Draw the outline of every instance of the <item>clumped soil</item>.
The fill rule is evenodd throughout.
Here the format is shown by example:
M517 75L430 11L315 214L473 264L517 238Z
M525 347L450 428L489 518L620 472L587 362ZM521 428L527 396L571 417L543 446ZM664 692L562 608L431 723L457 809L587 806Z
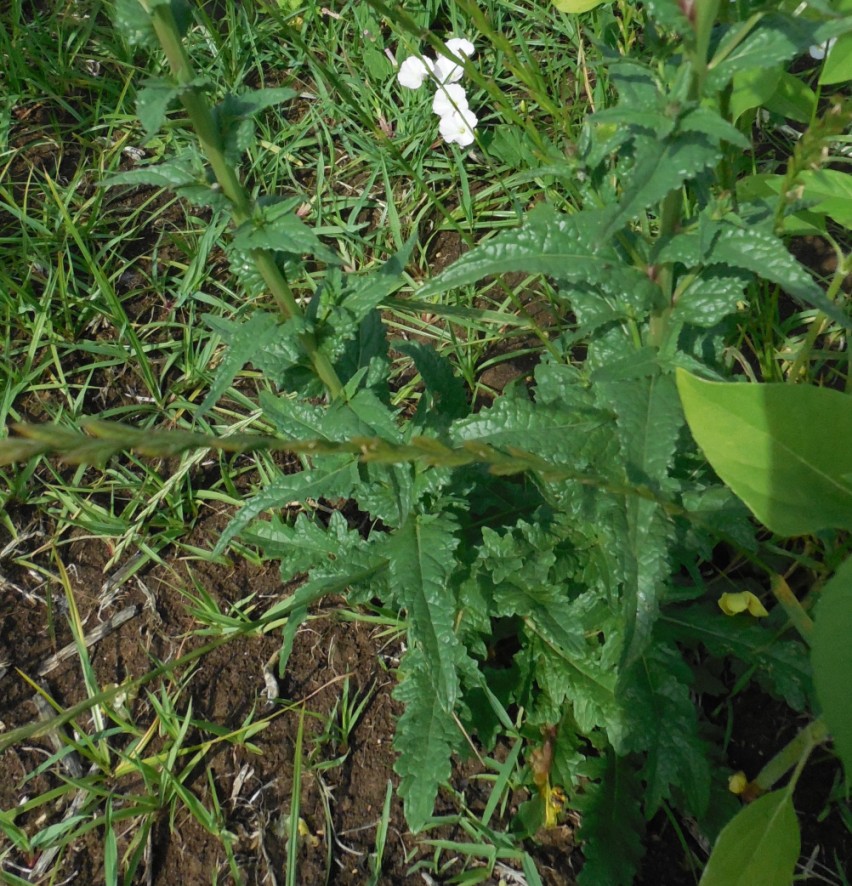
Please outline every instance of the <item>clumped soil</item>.
M400 706L392 696L402 639L391 627L343 618L339 600L328 600L299 630L274 702L268 700L264 671L282 644L278 633L233 639L170 678L151 683L126 703L134 722L144 731L154 718L148 695L165 686L177 701L178 712L232 730L274 714L265 729L250 738L251 747L225 742L211 748L183 783L209 809L214 808L213 788L221 811L222 827L234 836L233 851L240 876L249 884L281 883L286 868L298 732L303 729L299 800L298 883L365 884L373 871L377 829L390 783L392 790L387 838L378 884L447 882L464 869L462 857L447 852L445 876L424 878L416 863L434 855L422 838L464 841L469 839L460 827L444 827L417 838L407 830L397 790L392 743ZM106 543L80 534L58 551L87 633L132 607L132 617L89 648L98 686L105 687L149 672L157 664L184 655L208 640L190 633L198 624L189 613L186 593L202 587L223 611L252 595L257 615L294 589L283 584L273 563L256 565L238 557L224 564L173 554L118 587L110 587L105 567L111 553ZM4 732L39 719L32 688L21 675L31 677L63 709L87 697L75 652L43 677L40 666L73 638L66 618L63 594L32 571L14 565L27 551L12 547L0 568L0 725ZM179 802L172 820L168 808L155 814L144 858L134 882L168 886L177 883L233 882L223 846ZM812 869L829 877L852 853L852 838L831 795L838 789L836 760L825 752L813 761L795 794L803 832L803 858L813 854ZM733 698L717 719L733 723L728 749L729 763L752 776L799 728L789 709L751 688ZM682 843L703 860L706 855L685 822L674 823L661 813L650 823L639 886L680 886L693 880ZM56 768L27 779L56 749L47 736L20 743L0 754L0 809L7 810L60 784ZM573 838L573 820L526 844L546 886L571 886L583 862ZM98 828L74 844L61 860L59 881L99 883L104 880L103 831ZM474 756L455 765L452 785L474 813L487 803L489 783L478 779L483 771ZM74 793L21 817L17 823L32 835L68 815ZM204 515L186 541L199 548L211 548L231 514L224 511ZM37 549L50 536L31 522L20 526L33 553L25 558L56 570L56 560ZM144 786L129 776L108 782L115 810L120 809ZM353 705L366 699L361 715L345 738L339 730L344 682ZM516 791L497 826L507 826L525 793ZM458 802L442 792L436 814L457 814ZM55 638L46 629L46 598L52 594ZM487 883L511 882L511 868L502 868ZM191 728L185 747L212 736ZM15 854L13 861L26 871L39 861ZM163 744L157 737L144 754L154 755ZM29 517L23 509L10 515L17 522ZM120 831L120 850L133 833Z
M202 657L195 668L184 668L185 687L179 695L178 711L185 714L191 704L193 718L231 729L278 711L264 730L251 737L253 749L224 742L211 750L183 782L208 809L213 807L211 783L215 788L225 829L234 835L234 856L247 883L271 883L282 878L286 863L298 731L303 728L299 801L298 877L302 883L364 884L369 880L379 822L390 782L393 791L380 883L425 882L412 866L435 851L408 832L395 788L393 737L400 706L392 696L402 638L388 627L340 618L339 601L330 600L298 632L275 702L269 705L263 670L282 644L278 634L237 638ZM252 595L260 612L292 590L283 585L274 564L255 565L238 558L226 565L175 556L140 572L134 580L104 593L109 550L102 541L81 537L62 549L60 555L87 634L131 606L135 615L90 648L90 658L101 688L147 673L155 664L186 654L206 640L188 633L194 626L184 593L202 587L222 609ZM32 676L55 703L67 707L87 697L76 653L43 677L36 677L42 663L73 638L54 587L55 639L45 629L47 588L37 576L6 561L0 593L0 659L6 671L0 679L0 719L4 732L38 719L33 690L20 674ZM205 830L181 803L172 821L166 808L157 814L137 881L163 885L209 883L214 870L222 882L232 882L221 842ZM54 750L47 737L15 745L0 756L0 808L8 809L60 783L49 771L22 783ZM103 834L100 829L74 845L61 861L59 881L102 883L104 875ZM572 883L570 828L559 828L541 857L541 873L551 886ZM474 758L457 764L454 783L472 809L481 808L489 793L476 780L482 769ZM64 800L17 820L30 835L66 816L73 792ZM215 514L201 520L187 543L211 548L229 515ZM344 681L352 703L367 701L346 739L332 728L341 724L340 705ZM154 715L146 696L163 683L151 683L128 705L135 722L144 730ZM116 778L108 785L117 810L142 786L133 780ZM443 827L427 836L456 841L467 839L460 827ZM458 810L451 797L440 797L437 814L452 814ZM462 871L462 860L448 856L447 878ZM210 735L191 729L184 745L191 746ZM38 861L17 855L14 862L26 870ZM167 681L170 693L175 696L175 682ZM145 755L156 753L156 742Z

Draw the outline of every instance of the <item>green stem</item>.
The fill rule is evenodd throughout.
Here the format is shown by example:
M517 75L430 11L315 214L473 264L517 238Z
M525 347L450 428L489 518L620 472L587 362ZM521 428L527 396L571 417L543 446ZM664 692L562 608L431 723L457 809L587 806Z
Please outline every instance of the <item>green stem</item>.
M658 270L657 282L662 294L662 305L658 310L654 310L650 319L649 342L652 346L661 347L664 341L669 319L673 308L672 298L673 286L673 270L671 264L665 264ZM658 239L671 235L676 230L681 218L683 196L680 187L667 195L662 202L660 212L660 222Z
M211 109L205 95L194 83L196 78L169 5L161 4L151 9L153 27L168 61L173 76L182 89L180 97L220 189L231 204L233 221L238 226L252 221L253 201L239 179L233 166L226 158L223 143ZM249 253L281 312L288 319L302 317L302 312L285 277L269 251L262 249L252 249ZM299 341L333 400L341 394L343 387L329 359L319 351L313 333L302 333ZM147 8L145 0L139 2Z
M720 0L696 0L694 8L695 48L693 59L694 80L693 85L696 99L702 95L708 68L708 53L713 26L717 17Z
M799 770L816 745L825 740L828 735L828 730L824 720L820 718L811 722L803 729L780 751L765 765L758 775L750 784L748 790L749 794L755 795L768 791L794 766L798 766Z
M812 643L811 638L814 627L814 623L800 602L796 597L783 576L776 574L771 577L771 591L784 610L793 625L808 645Z

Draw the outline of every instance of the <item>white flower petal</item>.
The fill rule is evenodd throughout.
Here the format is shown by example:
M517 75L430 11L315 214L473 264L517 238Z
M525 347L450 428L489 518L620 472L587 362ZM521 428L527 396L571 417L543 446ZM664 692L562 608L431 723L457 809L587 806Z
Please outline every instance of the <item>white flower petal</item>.
M462 66L444 57L440 57L435 61L432 74L438 84L442 84L453 83L461 79L463 72Z
M397 75L398 82L403 86L410 89L418 89L430 75L435 64L429 59L424 59L413 56L410 56L401 63Z
M472 42L464 38L451 38L445 42L445 46L448 52L455 56L460 58L471 57L475 54L475 48Z
M823 60L828 53L837 41L837 38L830 38L828 41L822 44L811 46L808 51L808 53L814 60Z
M446 84L438 87L432 105L433 112L440 117L446 116L454 112L468 109L468 102L464 88L458 84Z
M469 146L475 140L474 130L478 122L476 115L467 108L442 117L439 124L440 133L446 143L456 143L463 147Z

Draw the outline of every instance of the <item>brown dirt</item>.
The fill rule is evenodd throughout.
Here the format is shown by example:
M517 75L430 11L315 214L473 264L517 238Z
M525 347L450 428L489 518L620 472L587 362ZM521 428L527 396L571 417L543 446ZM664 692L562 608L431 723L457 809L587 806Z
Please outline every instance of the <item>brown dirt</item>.
M330 601L299 630L275 706L267 705L262 667L281 646L276 634L238 638L204 656L196 668L142 690L131 705L132 721L143 731L154 720L148 694L163 684L174 697L176 681L187 679L177 707L183 715L191 703L193 718L236 730L249 717L270 721L251 741L259 753L224 741L200 760L183 783L208 809L214 806L210 784L215 786L225 829L234 835L234 853L239 872L248 884L281 881L286 864L289 816L293 797L294 758L300 720L304 726L299 816L303 833L298 848L298 878L302 883L363 884L369 881L377 831L389 781L395 788L393 734L400 707L391 695L401 639L382 627L340 619L338 601ZM155 663L185 654L204 641L188 633L194 625L182 592L204 587L223 610L252 594L259 612L287 593L273 564L257 566L236 558L230 566L173 558L148 569L116 591L103 610L104 565L111 554L104 542L80 537L59 552L87 633L129 605L136 605L138 614L92 647L89 655L100 687L147 673ZM16 548L2 565L0 660L8 670L0 680L0 726L4 731L31 723L37 717L32 688L20 675L31 676L57 704L67 707L86 697L76 654L44 677L37 677L38 665L73 638L62 610L62 591L17 565L15 561L40 562L55 575L58 566L50 558ZM184 804L178 802L172 822L167 808L155 814L146 859L133 882L165 885L208 883L214 870L221 882L232 882L223 845L200 825ZM56 767L23 783L53 749L47 738L17 744L0 756L0 808L8 809L59 784ZM407 831L399 799L394 792L380 884L422 883L411 867L434 852ZM77 842L61 861L59 880L103 882L103 832L100 828ZM563 866L570 856L570 833L563 830L563 838L541 858L542 872L551 885L572 883ZM351 700L369 699L346 744L328 725L340 724L339 707L344 680ZM459 763L454 781L472 808L481 808L488 794L477 785L478 763ZM17 820L30 836L67 814L70 797ZM224 513L204 517L187 543L211 547L228 516ZM127 777L107 779L114 810L127 806L143 785ZM55 641L44 631L47 615L43 600L52 592L55 612ZM427 835L456 841L466 839L459 827L444 827ZM463 870L463 860L447 855L447 878ZM452 814L458 810L449 797L439 799L438 814ZM191 728L185 745L194 745L210 734ZM12 862L27 871L36 861L13 853ZM121 850L133 834L122 831ZM154 754L160 745L156 740L145 754Z

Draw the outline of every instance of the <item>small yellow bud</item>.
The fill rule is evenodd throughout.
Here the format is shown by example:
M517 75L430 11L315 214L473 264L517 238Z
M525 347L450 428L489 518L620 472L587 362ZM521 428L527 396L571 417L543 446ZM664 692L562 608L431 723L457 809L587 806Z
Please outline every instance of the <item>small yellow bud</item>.
M752 592L744 591L735 593L724 593L719 599L718 604L720 608L726 615L731 616L747 611L754 617L766 617L769 613L757 597Z
M739 795L743 793L748 785L748 779L743 771L732 774L728 781L728 788L730 792L736 795Z

